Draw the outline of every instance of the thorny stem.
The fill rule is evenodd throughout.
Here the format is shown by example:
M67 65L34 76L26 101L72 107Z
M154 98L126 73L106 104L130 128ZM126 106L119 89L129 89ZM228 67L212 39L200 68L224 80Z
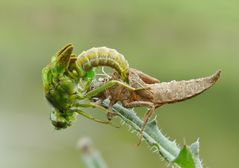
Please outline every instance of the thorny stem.
M199 158L199 142L198 140L190 146L186 146L185 144L181 150L180 147L174 142L176 141L171 141L169 138L162 134L162 133L157 125L156 119L154 119L148 123L143 133L143 136L147 143L154 149L156 149L154 151L159 153L171 166L174 166L182 168L201 168L203 167L201 162ZM113 107L114 112L131 128L132 132L137 132L139 133L141 128L143 124L143 122L136 114L133 110L130 110L125 108L118 104L115 104ZM108 107L109 103L109 100L106 100L102 102L103 107Z

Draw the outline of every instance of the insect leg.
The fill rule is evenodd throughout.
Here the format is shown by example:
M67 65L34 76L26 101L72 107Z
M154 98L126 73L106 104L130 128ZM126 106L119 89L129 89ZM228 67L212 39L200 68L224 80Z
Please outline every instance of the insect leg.
M155 107L151 107L153 108L150 108L147 112L144 117L144 122L142 128L141 126L140 135L140 139L138 144L139 146L141 142L143 137L143 132L148 122L155 110Z
M75 107L80 107L89 108L87 107L93 108L97 108L105 112L107 112L109 111L102 106L96 103L90 102L88 103L84 103L86 104L80 103L75 105Z
M93 116L83 112L84 111L78 110L75 112L89 119L99 123L107 124L111 124L111 122L109 121L104 121L94 118Z
M90 98L97 95L98 94L102 92L103 92L111 87L112 87L117 84L122 86L132 91L143 90L148 89L148 87L136 88L133 87L123 82L116 80L112 80L95 89L88 92L85 96L86 98Z
M154 104L152 102L144 101L138 101L128 102L128 100L123 100L125 101L122 101L123 106L127 108L139 107L143 107L144 106L150 108L154 107Z
M128 102L128 100L124 100L126 101L122 101L122 103L125 107L130 108L136 107L140 107L144 106L149 108L149 109L145 115L144 118L144 122L141 128L140 133L140 140L138 144L136 145L140 145L141 142L143 137L143 132L148 122L155 110L155 105L151 102L144 101L140 101Z
M113 110L113 105L117 102L114 100L110 100L110 102L108 108L107 118L110 122L115 114L116 115L117 114L112 112Z
M74 110L75 112L91 120L96 122L105 124L109 124L114 127L117 128L121 127L120 126L116 126L112 124L112 122L108 120L109 121L105 121L94 118L92 115L86 113L81 110L77 109L78 110ZM101 109L107 112L108 112L105 108L101 106L94 103L90 103L88 104L81 104L82 106L80 107L96 107Z

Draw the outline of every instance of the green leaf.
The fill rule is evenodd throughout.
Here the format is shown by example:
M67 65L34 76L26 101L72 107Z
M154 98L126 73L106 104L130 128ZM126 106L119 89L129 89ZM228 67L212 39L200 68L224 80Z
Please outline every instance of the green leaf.
M190 148L189 147L185 145L181 150L178 156L177 157L174 161L176 164L183 168L195 168L195 164L193 159L193 155Z

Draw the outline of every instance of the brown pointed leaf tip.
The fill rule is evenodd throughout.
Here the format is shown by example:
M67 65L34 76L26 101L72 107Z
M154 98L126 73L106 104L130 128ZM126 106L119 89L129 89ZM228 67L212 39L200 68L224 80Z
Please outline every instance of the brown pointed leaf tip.
M221 71L219 70L214 74L210 76L196 79L188 80L176 81L164 82L155 84L151 86L152 91L154 92L155 98L154 102L160 104L172 103L182 101L193 97L200 94L201 93L213 86L220 77L220 75Z

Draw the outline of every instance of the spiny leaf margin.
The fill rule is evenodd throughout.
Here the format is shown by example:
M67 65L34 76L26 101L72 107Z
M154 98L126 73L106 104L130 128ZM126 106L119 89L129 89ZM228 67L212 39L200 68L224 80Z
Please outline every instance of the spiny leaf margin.
M172 167L187 168L203 168L202 163L200 160L199 155L199 142L198 140L190 146L185 145L181 150L178 144L177 146L176 141L172 141L162 133L157 124L156 118L154 119L148 123L143 133L143 136L147 143L152 147L156 147L156 148L158 152ZM143 121L138 117L134 111L123 107L119 104L115 104L113 107L113 111L130 127L138 132L139 132L143 124ZM109 100L104 100L101 105L107 108L109 105Z

